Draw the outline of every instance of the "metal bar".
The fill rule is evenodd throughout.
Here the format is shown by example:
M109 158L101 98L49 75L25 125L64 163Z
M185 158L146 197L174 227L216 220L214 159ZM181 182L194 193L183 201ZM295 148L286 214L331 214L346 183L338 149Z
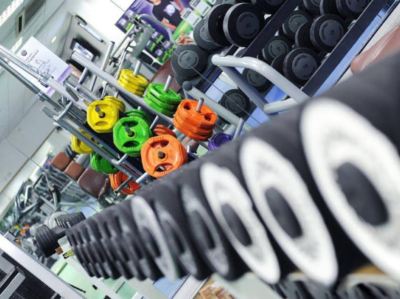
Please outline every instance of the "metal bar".
M264 99L256 89L248 84L237 70L233 68L221 66L219 66L221 70L233 80L239 88L240 89L248 96L249 100L253 103L262 111L266 114L268 114L264 112L264 107L266 103Z
M236 126L240 123L240 118L224 107L217 102L210 98L204 93L195 87L190 83L186 81L184 85L183 83L183 88L189 95L195 99L202 98L203 98L207 106L209 106L214 112L218 114L218 116L224 119L230 123ZM245 130L249 130L252 128L247 124L245 124L244 127Z
M14 244L5 238L4 236L0 235L0 249L3 251L22 266L34 275L49 287L64 298L75 299L79 299L84 298L54 274L33 259Z
M115 44L113 41L110 41L109 43L103 59L101 66L101 70L105 70L109 62L110 57ZM94 88L97 80L97 76L94 75L91 83L89 89L91 91L93 91Z
M112 86L120 93L127 98L128 103L134 106L137 105L141 106L146 109L149 113L158 115L162 119L166 121L170 124L172 124L172 119L157 111L156 111L147 105L142 98L125 90L125 89L120 86L115 78L101 70L94 64L86 59L86 58L82 56L77 53L72 54L72 59L73 59L82 65L88 68L91 72L96 74L99 77L106 81Z
M214 55L212 58L212 62L216 65L220 67L224 67L224 71L227 70L226 67L241 67L253 70L257 72L263 76L271 82L296 101L299 102L304 101L310 97L295 85L281 74L269 65L262 61L252 57L242 57L226 56ZM237 76L241 77L235 69L235 74L233 71L229 71L229 76L234 75L230 78L240 83L243 82L248 85L243 79L238 80ZM247 92L243 90L245 93Z

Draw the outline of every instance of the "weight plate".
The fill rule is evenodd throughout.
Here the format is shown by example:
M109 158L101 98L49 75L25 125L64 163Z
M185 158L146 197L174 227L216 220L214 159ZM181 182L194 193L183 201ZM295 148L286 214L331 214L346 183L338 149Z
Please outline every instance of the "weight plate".
M171 62L173 71L175 76L177 75L184 81L192 79L199 76L206 68L208 63L208 56L206 52L196 45L192 44L190 45L179 45L172 55Z
M303 84L312 76L318 67L318 60L317 56L315 52L307 48L296 48L286 55L283 64L283 72L286 77L294 83Z
M202 19L195 27L193 33L193 37L195 42L198 46L206 51L211 52L212 52L222 47L218 44L213 41L208 31L206 19Z
M166 110L171 111L171 112L176 110L177 106L176 104L170 104L163 102L159 99L150 93L146 93L144 96L144 97L148 102L152 102L153 103L157 106L161 108L163 109L161 110Z
M334 14L339 15L339 13L337 9L335 0L320 0L320 13L321 15L330 14Z
M287 55L282 55L277 57L272 61L271 65L274 69L281 73L283 73L283 63L286 56Z
M284 36L279 35L274 37L266 43L261 52L263 58L267 63L271 63L275 58L282 55L286 55L291 50L292 46L292 42L288 40L285 36Z
M246 79L247 83L254 87L255 88L260 92L264 92L269 89L272 85L268 80L257 72L253 70L247 69L245 69L242 75Z
M272 14L278 10L281 5L286 1L284 0L251 0L251 3L257 8L258 8L263 12L267 14Z
M336 5L337 9L339 12L343 17L352 18L357 18L364 10L369 3L371 1L365 0L336 0Z
M303 0L303 3L302 3L304 7L307 11L308 12L314 15L319 15L320 13L320 4L321 0Z
M225 35L229 42L239 47L245 47L249 45L258 34L262 28L264 22L263 15L251 4L244 3L240 3L231 7L227 12L224 18L223 25L223 30Z
M224 144L229 142L234 138L232 137L234 136L223 133L219 132L221 133L217 133L211 137L208 143L208 148L210 151L214 150L218 148Z
M312 43L317 49L328 52L332 50L339 42L342 38L345 33L344 21L336 15L326 14L315 19L312 24L310 28L310 39Z
M299 48L309 48L313 49L315 47L314 46L311 41L310 36L310 31L311 25L310 23L306 23L301 26L298 29L295 34L295 46Z
M231 4L221 4L213 7L208 14L206 21L207 25L207 29L211 38L214 42L223 46L228 46L231 44L226 37L224 33L223 28L224 18L227 12L232 6Z
M252 107L250 100L248 98L241 90L237 89L233 89L224 93L219 103L224 107L239 117L244 118L248 117L251 111Z
M301 10L296 10L291 13L287 19L282 25L282 30L283 34L292 40L294 39L295 34L299 27L305 23L310 22L312 21L312 17L306 12Z

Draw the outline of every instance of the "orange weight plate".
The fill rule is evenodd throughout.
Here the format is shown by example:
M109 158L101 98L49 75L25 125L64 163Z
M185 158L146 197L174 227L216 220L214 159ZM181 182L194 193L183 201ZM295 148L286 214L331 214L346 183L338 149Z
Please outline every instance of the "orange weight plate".
M160 178L177 169L187 162L187 154L183 145L174 137L170 135L162 135L148 139L141 149L141 157L144 170L151 176L155 178Z
M172 130L165 126L161 124L157 124L153 129L153 134L156 136L166 135L170 135L174 137L176 137L176 135Z
M113 190L115 190L128 179L127 175L120 171L116 173L109 176L110 178L110 183ZM138 184L133 180L131 180L121 191L122 194L129 195L133 194L133 193L139 189L140 189L140 185Z
M208 139L212 136L213 132L213 130L206 130L194 127L192 125L188 123L184 123L179 117L175 117L173 121L174 126L181 132L193 140L204 141Z
M207 106L203 104L199 111L195 111L198 103L197 101L185 99L179 105L175 114L175 116L178 115L184 122L188 122L192 124L197 127L205 129L213 129L215 125L218 118L216 114Z

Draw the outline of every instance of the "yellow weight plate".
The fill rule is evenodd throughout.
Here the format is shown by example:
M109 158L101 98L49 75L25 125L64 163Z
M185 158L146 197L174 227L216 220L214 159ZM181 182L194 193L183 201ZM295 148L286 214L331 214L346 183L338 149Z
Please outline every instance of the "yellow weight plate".
M119 110L117 106L109 101L98 100L92 102L87 109L87 123L95 132L100 133L108 133L112 131L114 124L118 121L119 117Z
M103 101L108 101L113 104L117 106L118 110L121 112L125 112L125 106L124 102L120 100L115 97L111 96L105 96L103 99Z
M149 83L149 81L143 76L139 74L135 75L133 71L129 69L124 69L120 71L119 79L123 79L131 84L137 85L142 87L146 87Z
M71 137L71 150L78 154L89 154L93 152L92 148L85 143L83 142L75 136L73 134ZM85 135L88 137L85 133L84 135Z

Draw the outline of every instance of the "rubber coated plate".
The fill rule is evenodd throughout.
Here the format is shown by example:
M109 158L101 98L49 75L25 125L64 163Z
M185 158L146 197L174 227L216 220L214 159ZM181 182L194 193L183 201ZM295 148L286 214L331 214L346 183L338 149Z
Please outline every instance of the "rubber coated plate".
M196 45L190 44L192 45L181 45L177 47L172 56L172 66L174 74L178 76L185 81L193 78L198 76L204 71L207 66L208 54Z
M207 18L207 28L211 38L214 42L221 45L222 46L228 46L231 44L225 36L223 29L224 18L227 12L230 8L233 5L229 4L221 4L216 6L212 9L210 11Z
M318 15L320 12L320 0L303 0L303 5L306 10L310 13L314 15Z
M266 91L270 86L271 88L271 83L264 77L257 72L253 70L247 69L246 68L242 75L250 85L257 89L258 91L262 92Z
M262 56L267 63L271 63L276 57L289 53L292 47L292 42L289 41L286 37L282 36L275 36L270 40L268 41L262 50Z
M306 10L310 13L314 15L319 15L320 12L319 7L321 0L303 0L303 5Z
M283 65L283 73L287 78L295 83L302 84L306 82L314 73L318 67L318 61L317 56L314 51L306 48L297 48L293 50L285 57Z
M228 91L223 95L221 101L220 99L220 104L227 109L239 117L247 117L251 109L251 104L248 98L241 90L237 89L233 89Z
M209 33L207 28L207 24L205 19L202 19L195 27L194 29L193 36L195 42L198 46L206 51L213 51L219 49L221 46L213 41Z
M335 0L320 0L320 11L321 15L330 14L339 14L339 12L337 10Z
M251 0L251 3L257 7L258 8L262 10L262 12L269 14L271 14L278 10L281 5L286 1L284 0Z
M336 5L337 9L342 16L351 18L355 18L362 13L364 9L365 9L369 2L368 0L336 0Z
M310 36L310 31L311 25L310 23L306 23L301 26L300 26L296 32L295 37L295 46L299 48L314 48L314 46L311 41Z
M244 3L240 3L231 7L227 12L223 22L223 30L226 37L231 43L240 47L244 47L249 45L258 34L262 28L264 22L263 17L255 7L251 4Z
M274 69L281 73L283 73L283 66L284 60L286 56L287 55L282 55L277 57L272 61L271 65Z
M345 32L345 28L343 24L343 20L339 17L335 15L329 14L321 16L314 20L310 28L310 39L313 45L318 49L325 51L331 51L337 44L343 36Z
M296 32L299 27L305 23L313 21L310 15L306 12L301 10L296 10L291 13L287 20L283 23L282 28L282 32L289 38L293 40Z

